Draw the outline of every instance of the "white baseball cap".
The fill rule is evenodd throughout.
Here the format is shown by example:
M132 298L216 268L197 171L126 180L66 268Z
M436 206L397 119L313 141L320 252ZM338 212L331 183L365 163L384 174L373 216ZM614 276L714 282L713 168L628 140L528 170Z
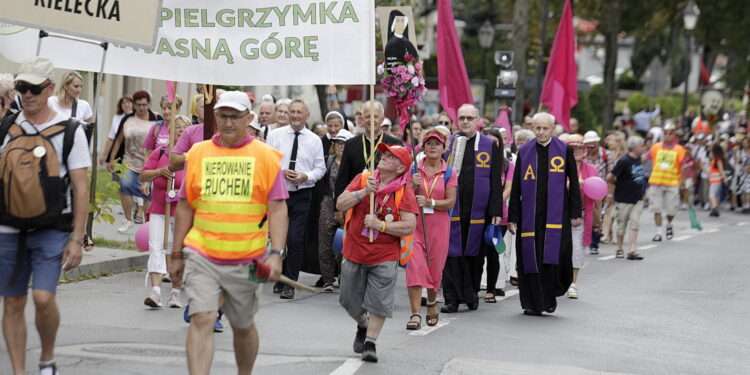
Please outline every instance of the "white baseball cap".
M215 104L214 109L226 107L235 109L239 111L251 110L252 105L248 96L246 93L238 91L228 91L221 94L217 103Z
M51 61L47 58L36 56L23 61L19 68L18 74L15 79L16 82L21 81L27 82L33 85L39 85L48 80L52 80L54 67Z
M583 143L592 143L601 141L601 139L596 131L592 130L585 132L583 139Z

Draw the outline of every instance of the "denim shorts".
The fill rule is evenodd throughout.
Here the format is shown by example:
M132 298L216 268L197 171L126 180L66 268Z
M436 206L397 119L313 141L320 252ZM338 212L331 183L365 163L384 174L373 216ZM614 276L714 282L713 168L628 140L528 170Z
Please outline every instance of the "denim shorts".
M61 273L61 266L63 250L68 241L70 233L53 229L45 229L28 232L27 236L25 257L21 260L22 264L18 276L13 285L9 287L9 282L14 272L18 258L18 247L19 233L0 233L0 295L6 297L26 296L29 281L32 280L32 290L44 290L54 293Z
M124 173L123 173L119 180L120 186L120 192L123 194L150 200L150 196L147 196L142 193L140 187L141 183L139 179L140 174L129 169Z

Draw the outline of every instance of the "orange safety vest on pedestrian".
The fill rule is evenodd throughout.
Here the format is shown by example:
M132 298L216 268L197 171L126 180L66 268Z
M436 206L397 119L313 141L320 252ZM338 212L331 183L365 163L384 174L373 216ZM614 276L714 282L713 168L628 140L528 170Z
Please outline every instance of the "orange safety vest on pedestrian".
M712 130L711 131L711 126L709 122L704 120L702 117L698 117L696 124L693 130L693 132L697 134L700 133L707 134L711 134Z
M653 145L650 151L650 155L652 162L652 170L651 175L648 181L650 185L658 185L671 187L679 185L681 176L682 162L686 153L685 149L681 145L676 145L669 149L664 149L662 141Z
M413 252L413 234L400 237L400 243L399 241L400 248L399 265L405 268L412 256ZM396 191L394 201L396 209L395 221L400 221L400 216L399 207L403 197L405 187L403 186ZM353 215L353 207L347 210L344 226L344 236L346 235L348 228L349 221ZM361 176L361 182L360 189L363 189L366 185L367 180L370 176L370 172L363 172Z
M188 201L194 210L193 226L185 238L184 244L200 252L208 258L231 263L244 263L264 255L266 250L268 226L264 219L267 213L268 196L272 188L280 169L281 153L258 141L253 141L244 146L236 148L219 147L209 140L194 145L186 156L187 167L184 184Z
M709 176L709 184L718 184L723 182L723 180L721 172L718 167L718 159L715 159L711 161Z

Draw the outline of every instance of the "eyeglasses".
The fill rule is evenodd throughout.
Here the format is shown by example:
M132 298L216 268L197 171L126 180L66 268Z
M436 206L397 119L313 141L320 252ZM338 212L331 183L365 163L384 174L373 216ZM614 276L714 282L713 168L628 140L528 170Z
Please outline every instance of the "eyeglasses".
M73 76L77 77L81 79L83 78L81 74L79 72L75 71L70 71L68 74L68 76Z
M473 121L479 117L469 116L460 116L462 117L458 117L459 122L460 121L464 121L469 122Z
M15 90L22 95L29 91L34 95L39 95L45 88L49 87L53 82L47 80L45 84L37 85L31 85L21 82L15 82Z
M245 114L237 116L231 116L220 114L216 114L215 117L217 120L221 120L223 122L228 122L237 123L247 115L248 114Z
M135 107L139 107L143 108L145 107L149 107L150 103L146 102L147 103L135 103L134 105Z

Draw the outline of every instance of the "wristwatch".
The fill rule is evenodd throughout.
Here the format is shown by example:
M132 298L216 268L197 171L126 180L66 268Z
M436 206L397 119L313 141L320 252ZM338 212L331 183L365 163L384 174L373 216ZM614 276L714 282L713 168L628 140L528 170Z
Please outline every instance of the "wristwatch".
M283 259L286 252L286 250L273 250L273 249L268 251L268 255L277 255Z

